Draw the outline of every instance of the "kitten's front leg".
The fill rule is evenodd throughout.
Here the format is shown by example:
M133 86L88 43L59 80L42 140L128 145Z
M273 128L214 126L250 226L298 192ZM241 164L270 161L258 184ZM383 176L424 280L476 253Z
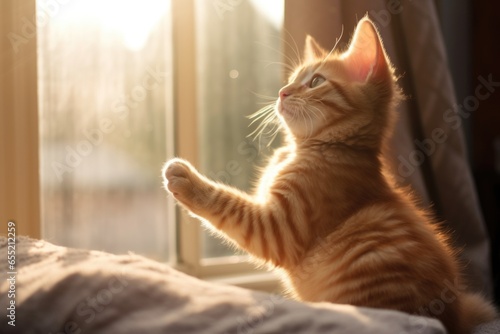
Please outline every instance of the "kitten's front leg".
M258 257L271 262L278 266L285 266L295 262L299 259L308 240L308 232L304 225L299 223L304 216L301 207L291 198L295 197L289 193L287 197L282 192L284 188L272 190L266 203L256 200L247 194L234 188L213 182L199 173L186 161L179 159L173 159L167 163L163 171L166 187L181 204L194 214L202 218L242 247Z
M163 174L165 177L165 186L173 195L176 199L195 214L199 214L205 209L209 202L210 196L214 189L212 185L200 174L196 170L190 163L184 160L175 158L169 161L164 167Z

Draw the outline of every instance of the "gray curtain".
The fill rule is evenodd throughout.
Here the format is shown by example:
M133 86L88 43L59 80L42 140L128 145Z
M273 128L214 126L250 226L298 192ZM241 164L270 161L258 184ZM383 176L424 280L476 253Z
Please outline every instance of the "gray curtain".
M431 206L438 218L445 221L452 231L451 237L456 246L462 249L461 256L465 265L467 278L472 288L491 296L491 285L489 251L489 241L468 162L463 130L463 124L469 112L481 101L473 94L477 93L473 88L464 99L457 101L435 3L430 0L408 1L364 0L314 0L310 1L288 0L285 7L285 27L289 33L284 38L294 39L301 49L306 33L315 37L325 47L332 48L344 27L340 47L345 46L351 36L357 21L367 13L376 24L382 36L385 47L401 78L399 82L408 98L398 107L399 119L391 145L393 169L400 184L411 185L420 198L423 207ZM477 85L482 85L489 80L486 72L483 79L478 79Z

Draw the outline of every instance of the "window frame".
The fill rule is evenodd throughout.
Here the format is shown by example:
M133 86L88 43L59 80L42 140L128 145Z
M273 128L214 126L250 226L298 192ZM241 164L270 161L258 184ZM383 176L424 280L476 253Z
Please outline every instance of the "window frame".
M0 166L0 216L1 222L0 235L7 235L7 222L13 220L16 224L16 234L39 238L41 233L40 210L40 194L38 134L37 57L37 50L36 33L27 33L26 28L26 21L33 22L36 9L36 0L6 0L0 2L0 11L3 15L0 26L0 32L3 37L0 44L0 99L2 103L0 115L0 148L2 159Z

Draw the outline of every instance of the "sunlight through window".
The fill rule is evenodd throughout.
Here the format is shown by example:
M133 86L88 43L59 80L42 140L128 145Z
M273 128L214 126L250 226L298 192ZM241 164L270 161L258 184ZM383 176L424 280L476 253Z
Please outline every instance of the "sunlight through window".
M145 46L147 39L153 28L161 18L165 16L170 7L170 0L144 0L140 1L134 0L91 0L81 1L70 1L63 10L61 15L53 16L53 23L67 24L70 23L77 23L82 27L92 25L99 25L100 29L110 31L118 34L121 38L125 46L131 50L136 51L141 49Z
M44 238L61 245L105 250L117 253L131 251L166 260L169 235L166 195L161 185L160 170L167 156L166 118L171 102L172 47L169 2L164 0L74 0L61 5L59 11L50 17L46 25L38 24L40 131L42 210L42 232ZM43 1L39 2L38 10L44 10Z

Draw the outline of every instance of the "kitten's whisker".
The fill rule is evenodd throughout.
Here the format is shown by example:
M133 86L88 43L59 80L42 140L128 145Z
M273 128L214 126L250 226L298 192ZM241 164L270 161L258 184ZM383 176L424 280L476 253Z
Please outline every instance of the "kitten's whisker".
M311 114L309 111L309 105L305 100L301 99L302 109L302 115L305 116L303 115L307 116L309 118L309 122L305 122L307 121L305 117L304 117L303 118L306 125L306 128L308 128L308 124L311 124L310 129L307 129L308 134L307 137L308 138L312 136L313 120L310 114Z
M262 132L261 135L261 136L266 137L271 135L274 134L275 130L275 126L273 123L273 126L268 130Z
M271 103L269 103L269 104L261 108L248 116L246 117L248 118L252 118L257 115L261 114L262 112L266 111L267 108L272 107L274 106L275 102Z
M246 136L248 137L252 137L253 140L257 139L262 133L263 129L264 127L265 129L265 125L263 126L262 127L262 122L256 129Z
M298 63L294 61L291 57L292 56L287 55L282 51L270 46L260 42L257 42L255 43L265 47L266 47L271 50L276 52L282 56L285 60L289 61L294 68L298 67Z
M250 92L253 94L257 97L260 98L269 100L273 101L277 100L278 97L274 96L273 96L262 94L255 92Z
M274 109L275 105L275 102L268 104L261 108L259 110L248 116L246 117L250 119L257 117L262 114L268 113L269 111Z
M309 113L308 117L309 115L310 123L310 132L308 137L311 138L313 134L314 126L314 120L313 118Z
M275 118L274 113L268 114L270 113L266 113L253 120L249 125L250 126L251 126L255 123L260 120L260 122L261 122L257 128L258 128L264 124L272 121L272 118Z
M307 111L309 114L313 114L313 116L317 117L318 115L314 109L312 109L312 106L308 106Z
M267 101L263 101L261 102L256 102L256 104L260 105L264 105L265 106L269 105L269 102ZM248 119L248 116L247 117Z
M297 98L297 102L299 103L301 107L307 107L308 103L309 102L302 98Z
M317 68L319 69L323 66L333 53L336 49L337 46L343 35L344 30L344 26L342 24L341 29L341 31L340 35L336 40L335 44L328 54L322 61L319 67Z
M272 126L271 130L261 134L259 137L259 146L262 146L262 141L266 142L266 147L270 147L279 132L280 128L279 124L274 122L271 122Z
M262 134L259 138L259 143L260 145L261 141L263 138L264 137L267 142L266 147L269 147L273 142L277 136L279 132L280 128L277 124L274 124L273 131L270 131L263 136ZM271 139L268 139L269 138Z
M270 145L272 144L279 133L280 127L278 124L276 124L273 136L272 137L269 142L268 142L266 146L268 147L272 146Z
M254 120L249 124L251 125L257 120L258 120L265 116L271 112L273 112L275 107L275 103L273 103L265 106L260 109L247 117L248 118Z
M262 124L265 128L266 127L270 125L274 125L273 126L277 123L275 121L277 117L276 114L272 113L274 114L270 114L262 121L261 126Z
M258 138L259 137L261 137L265 129L268 125L269 124L261 124L260 126L247 136L248 137L253 139L254 140Z
M254 140L263 134L267 126L273 123L274 119L277 117L275 113L274 112L272 113L267 115L257 127L255 130L250 133L247 137L253 137Z
M301 62L301 57L298 46L293 36L287 29L283 28L283 30L288 36L293 43L293 45L284 38L282 38L282 39L287 47L288 46L294 53L297 58L297 62L292 62L292 64L296 65L296 64Z
M271 62L267 64L266 67L272 65L280 65L284 67L285 69L290 71L291 72L292 72L298 67L293 64L288 64L284 62Z
M276 113L272 112L263 120L263 122L268 123L269 123L273 122L276 118L277 117Z
M306 138L310 138L312 135L313 124L313 120L311 116L307 111L308 111L307 108L302 108L300 113L302 117L304 123L306 127L306 133L308 133L306 136ZM307 122L306 115L309 119L309 122ZM308 124L310 124L310 128L309 129Z
M314 109L313 111L312 109L313 114L315 109L317 111L318 111L322 118L326 121L326 117L324 113L324 111L319 108L315 106L310 105L310 107Z
M282 50L278 50L273 48L271 49L277 52L283 57L290 62L289 67L293 67L291 69L292 71L299 66L301 62L301 58L298 46L293 37L287 30L283 28L283 29L288 35L294 44L294 45L290 44L287 40L280 35L268 34L268 36L275 38L276 38L286 46L290 47L294 54L293 55L298 59L294 60L291 56L289 56ZM272 48L270 46L259 42L256 42L256 43L268 48Z

